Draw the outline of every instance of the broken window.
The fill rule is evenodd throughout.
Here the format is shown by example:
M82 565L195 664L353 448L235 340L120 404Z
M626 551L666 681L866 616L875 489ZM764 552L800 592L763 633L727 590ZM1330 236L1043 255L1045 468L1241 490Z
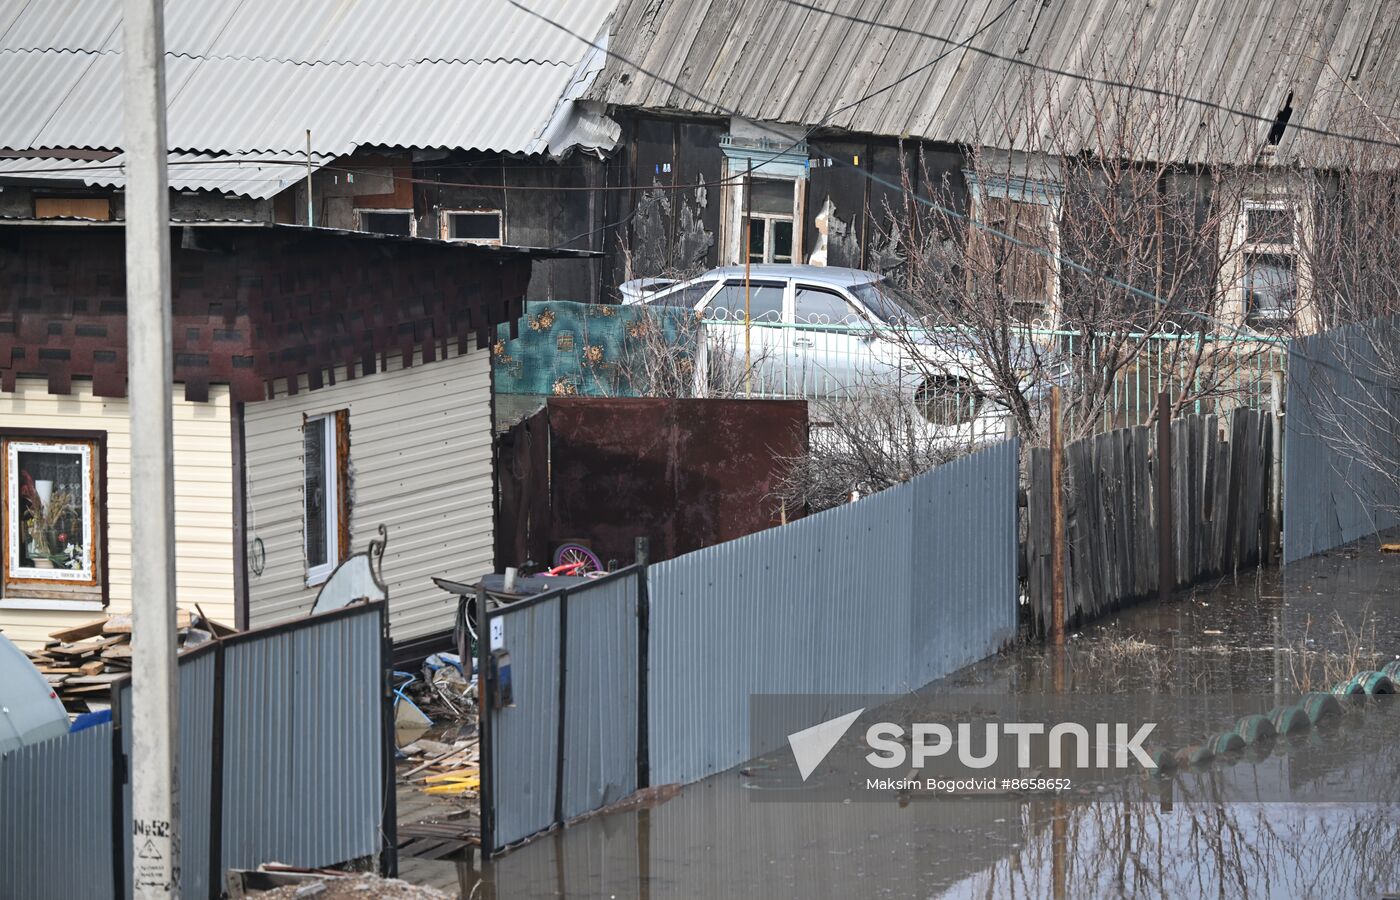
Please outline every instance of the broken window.
M500 245L503 239L501 210L453 210L442 212L440 217L441 227L441 236L442 240L461 241L482 244Z
M93 440L76 440L56 434L53 438L0 439L6 492L3 506L4 556L3 596L9 598L101 599L99 552L99 524L98 443Z
M341 531L348 530L347 502L348 412L339 412L306 418L303 427L303 468L304 544L308 586L323 583L342 560L345 549Z
M1256 327L1277 327L1291 322L1297 307L1298 285L1297 208L1290 201L1246 201L1241 216L1242 289L1246 321Z
M986 196L979 198L976 220L969 228L969 278L979 280L998 297L1007 301L1012 313L1018 320L1027 321L1043 317L1054 298L1056 270L1052 256L1057 246L1058 236L1053 207L1046 203Z
M415 232L413 211L409 210L356 210L356 220L360 231L389 235L404 236L412 236Z

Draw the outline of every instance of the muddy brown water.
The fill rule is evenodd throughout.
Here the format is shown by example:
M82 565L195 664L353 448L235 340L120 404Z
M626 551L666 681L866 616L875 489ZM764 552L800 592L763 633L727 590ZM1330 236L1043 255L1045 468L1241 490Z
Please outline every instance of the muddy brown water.
M1400 715L1376 714L1354 733L1366 739L1293 741L1266 761L1234 762L1233 774L1273 764L1345 787L1346 795L1382 798L1367 802L1194 803L1173 795L1084 803L1043 795L970 800L920 799L883 802L756 802L752 781L736 769L684 788L666 802L588 819L517 848L478 872L442 872L441 883L482 898L590 897L686 898L1017 897L1375 897L1400 890L1400 803L1395 802L1400 761ZM1063 653L1028 644L925 687L920 695L957 691L1027 693L1054 690L1103 695L1294 694L1358 665L1377 666L1400 656L1400 554L1381 554L1372 543L1289 566L1242 574L1181 593L1165 606L1151 602L1129 608L1072 636Z

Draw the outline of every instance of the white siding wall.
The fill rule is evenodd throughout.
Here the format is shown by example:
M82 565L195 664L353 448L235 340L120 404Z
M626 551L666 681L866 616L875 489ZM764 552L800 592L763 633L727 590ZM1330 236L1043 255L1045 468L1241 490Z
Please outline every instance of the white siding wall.
M307 586L303 538L302 457L302 418L348 408L352 500L350 553L363 552L381 524L389 530L383 573L389 588L392 638L399 642L452 627L456 601L432 585L431 575L471 581L491 568L493 552L489 351L476 349L467 355L403 369L393 356L388 371L346 382L338 371L336 385L245 406L249 540L261 539L266 560L261 575L249 571L250 625L255 627L307 614L318 590Z
M228 387L211 385L208 403L184 403L177 385L173 416L174 426L177 586L177 604L192 610L198 603L208 615L231 626L234 622L232 451ZM51 396L43 379L19 378L14 394L0 393L0 426L57 430L106 431L108 536L110 603L107 613L125 613L131 609L129 407L126 399L94 397L90 383L75 382L71 396ZM0 602L0 629L21 647L41 646L51 632L100 617L103 612L64 609L62 601L52 601L54 609L13 609Z

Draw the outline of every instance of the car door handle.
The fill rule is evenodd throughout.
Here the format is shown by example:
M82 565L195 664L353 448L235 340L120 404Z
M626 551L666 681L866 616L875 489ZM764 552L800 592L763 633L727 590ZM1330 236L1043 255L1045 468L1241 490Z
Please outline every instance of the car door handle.
M813 347L813 340L806 338L795 338L793 342L794 346L803 347Z

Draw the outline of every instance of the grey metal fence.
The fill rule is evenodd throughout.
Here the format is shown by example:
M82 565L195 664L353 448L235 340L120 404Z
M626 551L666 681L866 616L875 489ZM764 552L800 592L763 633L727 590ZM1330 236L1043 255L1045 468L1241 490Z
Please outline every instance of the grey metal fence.
M112 800L113 728L106 724L14 750L0 757L0 898L111 898L114 884L113 817Z
M1284 438L1284 564L1289 563L1400 524L1400 393L1396 359L1400 357L1400 316L1343 327L1290 342L1287 410Z
M633 566L583 585L556 591L487 614L488 648L496 654L488 667L493 673L487 698L485 789L483 793L483 841L491 850L506 846L559 823L622 799L637 788L638 599L643 587L641 568Z
M1016 622L1018 444L1014 439L940 467L909 482L790 524L660 563L649 569L648 751L652 783L688 783L727 769L766 749L751 743L749 701L752 694L886 694L910 691L992 653L1014 637ZM796 728L845 711L811 707Z
M384 607L359 605L207 643L179 659L179 780L182 897L221 896L224 869L253 867L270 860L307 867L325 866L382 853L381 868L392 867L393 787ZM130 683L114 684L113 722L13 751L0 760L0 898L129 897L132 857L144 849L132 840L130 788Z
M651 566L630 568L583 586L555 591L486 614L481 664L484 678L483 843L491 852L625 797L641 786L697 780L747 760L756 750L750 736L750 695L762 693L806 695L786 711L798 728L849 710L831 709L823 696L909 692L996 651L1014 637L1017 623L1017 523L1018 445L1013 439L848 505Z

